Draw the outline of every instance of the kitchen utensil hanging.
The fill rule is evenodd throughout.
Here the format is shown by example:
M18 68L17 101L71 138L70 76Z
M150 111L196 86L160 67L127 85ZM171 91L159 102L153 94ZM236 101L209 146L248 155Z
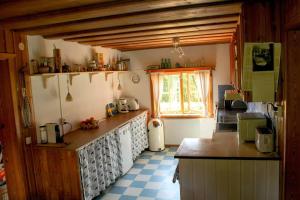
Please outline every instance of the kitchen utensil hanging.
M118 74L118 88L116 89L121 90L122 90L122 88L120 83L119 72Z
M68 77L67 80L67 90L68 92L66 97L66 101L69 102L73 101L73 98L69 90L69 85L70 79L69 81L69 76L66 77Z
M23 124L25 128L27 128L31 127L32 124L31 119L31 111L30 102L29 98L26 93L26 85L25 76L24 67L19 70L19 82L21 85L22 100L21 101L21 112Z

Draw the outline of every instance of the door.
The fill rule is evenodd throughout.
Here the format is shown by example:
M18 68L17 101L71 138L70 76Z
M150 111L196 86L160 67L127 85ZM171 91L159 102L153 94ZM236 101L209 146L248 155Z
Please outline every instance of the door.
M122 159L122 175L126 174L130 169L133 165L132 148L132 143L131 134L130 125L129 123L119 128L118 131L120 138L120 143L121 149L120 147Z
M22 160L22 156L23 154L20 142L20 135L18 135L16 125L16 111L14 108L14 101L16 104L16 99L12 98L14 93L16 98L16 91L12 90L12 83L10 76L13 72L9 67L9 60L0 60L0 141L2 145L3 153L3 159L6 176L6 180L9 197L9 199L26 199L26 195L25 178L23 168L25 164Z

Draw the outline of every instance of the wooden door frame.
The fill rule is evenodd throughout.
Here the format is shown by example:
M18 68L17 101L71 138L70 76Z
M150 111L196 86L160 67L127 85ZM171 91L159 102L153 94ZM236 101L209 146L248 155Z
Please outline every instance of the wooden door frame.
M2 142L10 146L4 147L8 150L3 154L4 159L5 171L10 173L14 172L20 176L13 178L11 177L7 179L7 186L8 190L9 198L21 198L23 199L28 197L28 187L25 161L25 157L21 139L22 135L20 126L19 122L18 105L18 96L17 92L16 72L14 67L15 58L15 54L5 53L0 53L1 58L0 61L7 61L5 66L0 66L2 68L6 66L8 75L7 79L9 88L7 89L10 91L8 95L4 96L11 101L11 105L6 105L11 107L10 109L12 110L10 118L14 118L10 122L9 131L12 135L8 136L4 136ZM21 189L21 191L16 192L13 188ZM8 171L7 165L10 167ZM12 147L14 151L11 152ZM11 178L13 180L8 180ZM9 116L9 113L6 114ZM17 164L18 166L14 166Z
M5 80L9 80L11 83L11 97L13 101L11 103L13 107L16 136L17 147L19 150L20 164L23 176L23 191L13 191L16 193L25 193L25 196L18 199L36 199L36 187L34 167L32 157L33 157L32 150L32 144L26 145L25 142L26 137L31 137L34 144L35 140L35 135L36 133L35 128L34 117L35 116L31 115L32 119L32 126L29 128L24 128L21 117L21 104L22 90L17 89L21 87L21 83L19 79L19 69L24 68L26 84L26 89L28 97L29 95L31 106L32 104L30 83L29 72L29 64L27 43L27 39L25 35L8 30L2 29L0 27L0 30L4 36L4 40L0 40L2 44L2 48L0 51L0 60L8 60L9 73L9 77L5 77ZM20 49L18 45L22 42L25 47L24 49Z
M16 54L10 53L0 53L0 59L1 61L6 60L12 59L16 57Z

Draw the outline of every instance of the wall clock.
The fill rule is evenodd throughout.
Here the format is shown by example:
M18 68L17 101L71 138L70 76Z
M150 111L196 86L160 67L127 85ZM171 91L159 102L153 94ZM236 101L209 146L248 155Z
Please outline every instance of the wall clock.
M140 81L140 77L137 73L133 73L131 77L131 79L134 84L138 84Z

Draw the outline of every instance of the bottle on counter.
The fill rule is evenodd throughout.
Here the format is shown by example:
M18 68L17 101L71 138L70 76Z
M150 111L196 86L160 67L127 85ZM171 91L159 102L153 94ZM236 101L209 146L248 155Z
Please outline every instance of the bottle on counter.
M168 64L168 68L172 68L171 61L171 59L169 57L167 62Z
M160 68L163 69L165 68L165 63L163 57L161 60L161 64Z

